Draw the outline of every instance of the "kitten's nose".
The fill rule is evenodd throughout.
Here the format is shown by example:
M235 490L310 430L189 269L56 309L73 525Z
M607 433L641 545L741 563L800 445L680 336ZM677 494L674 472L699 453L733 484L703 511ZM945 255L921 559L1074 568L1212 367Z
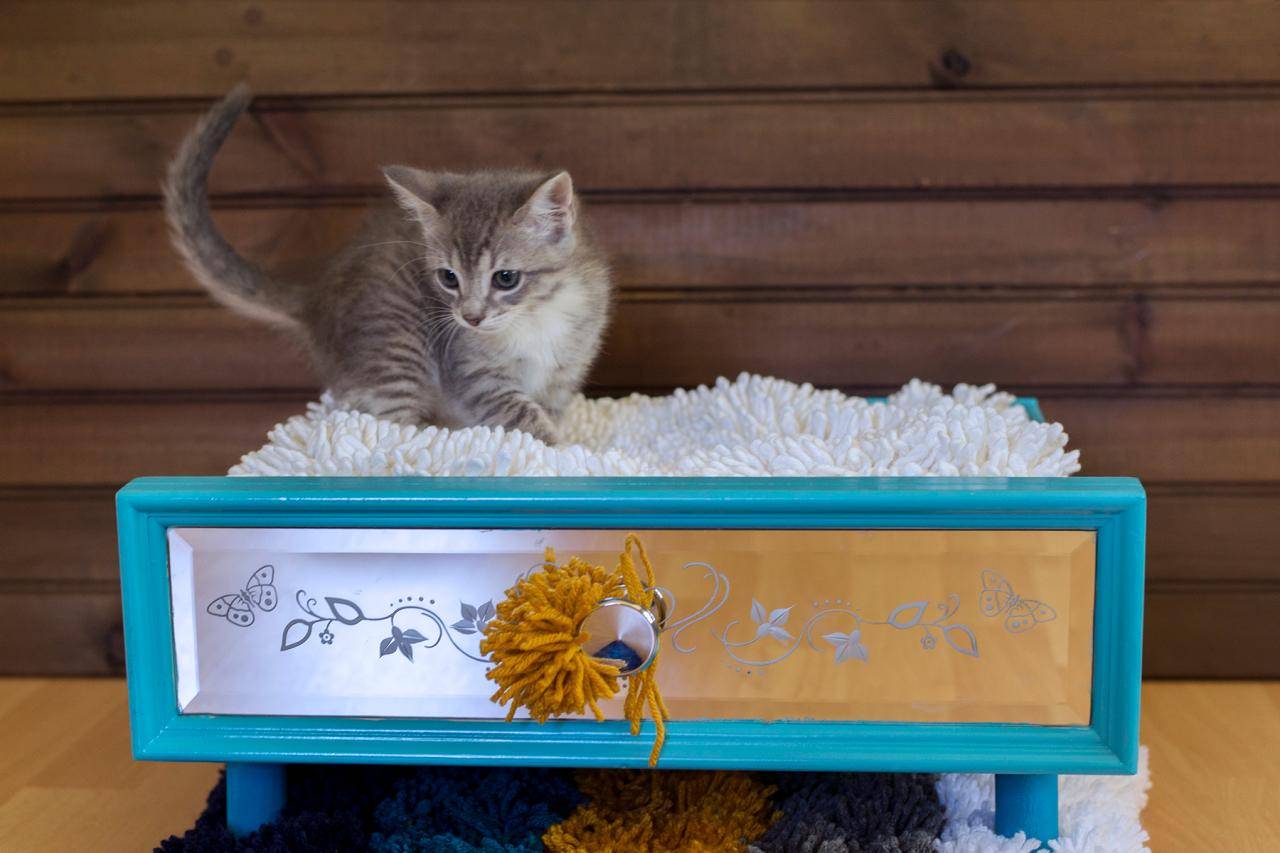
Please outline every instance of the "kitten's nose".
M472 314L463 312L463 316L464 320L473 327L479 326L486 316L482 313L478 314Z

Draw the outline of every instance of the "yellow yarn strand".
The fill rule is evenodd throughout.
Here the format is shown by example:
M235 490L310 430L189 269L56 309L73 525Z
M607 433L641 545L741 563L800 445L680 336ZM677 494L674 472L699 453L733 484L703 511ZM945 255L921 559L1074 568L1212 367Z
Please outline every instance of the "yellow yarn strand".
M491 701L508 706L507 721L513 719L517 709L524 708L540 723L554 716L591 712L599 722L605 719L598 703L618 694L619 664L592 656L584 648L590 637L579 627L600 602L622 586L630 600L648 609L654 605L655 572L637 535L629 534L613 573L575 557L558 566L553 549L547 548L543 569L520 579L497 606L495 618L490 621L479 649L495 663L486 675L499 686ZM656 735L649 763L655 765L665 739L665 721L669 715L656 685L657 658L643 672L630 676L623 710L633 735L638 735L646 706L655 723ZM645 572L642 579L633 553L634 549Z
M639 734L645 706L648 707L655 726L655 742L649 758L649 766L655 766L665 740L666 730L665 722L670 716L658 689L656 679L659 660L655 657L648 668L637 674L629 677L628 693L624 702L624 716L630 722L632 736ZM637 535L632 532L625 540L624 549L619 561L619 572L627 591L628 598L647 609L654 606L656 579L654 571L642 543ZM645 572L643 580L639 576L632 553L633 548L638 555Z

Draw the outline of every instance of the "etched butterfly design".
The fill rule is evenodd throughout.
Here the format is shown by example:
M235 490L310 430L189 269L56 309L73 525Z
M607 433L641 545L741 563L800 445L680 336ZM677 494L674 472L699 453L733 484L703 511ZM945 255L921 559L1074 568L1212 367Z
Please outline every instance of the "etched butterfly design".
M255 571L248 580L244 588L238 592L219 596L207 606L207 613L223 617L230 623L240 627L249 627L256 620L252 609L257 608L265 612L273 611L278 602L278 594L274 582L274 566L265 565Z
M1005 612L1005 629L1011 633L1021 633L1031 629L1037 624L1054 620L1057 615L1054 609L1041 601L1023 598L1017 595L1008 581L1001 574L986 568L981 575L983 589L981 594L980 605L981 612L988 617L995 617Z

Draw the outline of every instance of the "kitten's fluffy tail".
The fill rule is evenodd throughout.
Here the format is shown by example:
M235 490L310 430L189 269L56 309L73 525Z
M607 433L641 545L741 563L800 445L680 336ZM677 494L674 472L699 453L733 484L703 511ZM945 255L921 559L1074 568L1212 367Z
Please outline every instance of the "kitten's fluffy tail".
M207 180L215 155L252 99L250 88L242 82L207 113L184 140L170 165L163 188L165 209L173 243L198 281L219 301L240 313L276 324L293 325L297 314L297 296L292 287L274 278L257 266L239 255L217 230L211 215L207 190Z

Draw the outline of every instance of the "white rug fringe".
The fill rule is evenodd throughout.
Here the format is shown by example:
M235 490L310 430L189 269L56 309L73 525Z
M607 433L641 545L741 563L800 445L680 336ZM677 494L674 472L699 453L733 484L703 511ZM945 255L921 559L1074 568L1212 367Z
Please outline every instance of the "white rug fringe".
M1059 784L1059 803L1060 837L1048 844L1055 853L1150 853L1148 833L1141 827L1140 814L1147 802L1147 793L1151 786L1147 748L1141 747L1138 773L1134 776L1061 776ZM940 853L1032 853L1039 848L1039 840L1029 839L1021 833L1012 838L999 837L993 832L994 785L993 776L984 774L948 774L941 777L937 789L947 815L947 823L935 848Z
M485 427L458 429L404 426L336 406L330 396L270 431L268 445L244 457L229 474L267 476L806 476L1066 476L1079 470L1078 451L1066 451L1067 436L1061 425L1032 422L1010 394L996 392L994 386L957 385L949 396L938 387L915 379L882 403L776 379L744 374L666 397L631 396L619 399L575 399L564 415L561 443L553 448L524 433Z

